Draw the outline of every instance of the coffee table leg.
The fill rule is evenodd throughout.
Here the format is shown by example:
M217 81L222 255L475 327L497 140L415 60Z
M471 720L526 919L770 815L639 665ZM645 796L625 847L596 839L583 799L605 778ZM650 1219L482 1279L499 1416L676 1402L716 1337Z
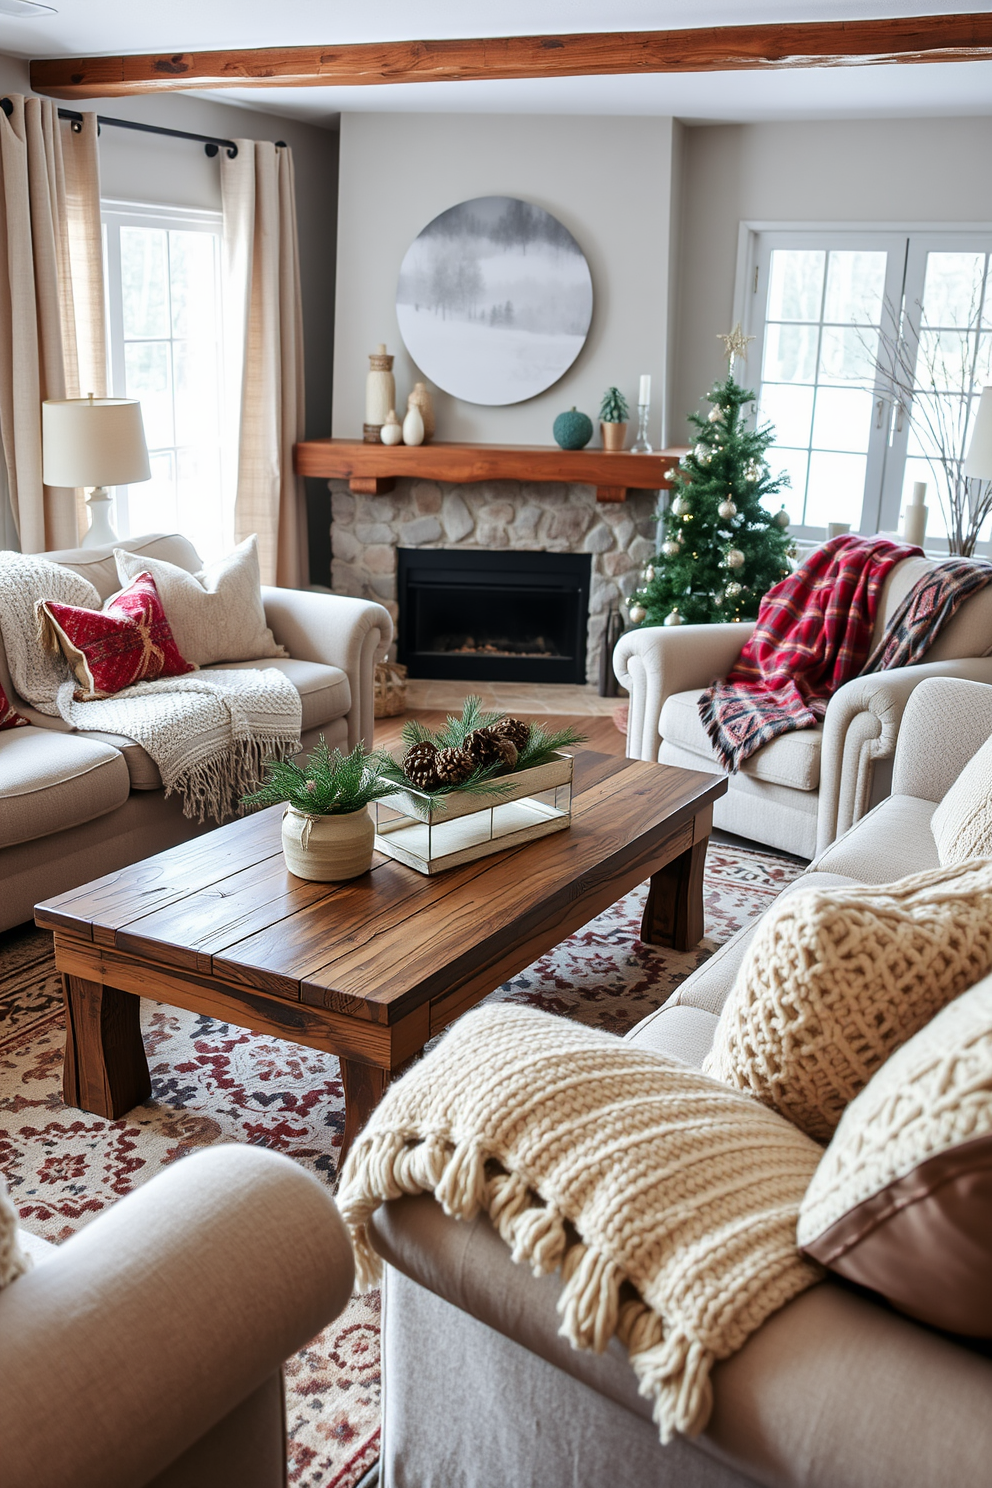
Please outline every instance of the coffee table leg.
M389 1077L387 1071L383 1068L341 1058L340 1068L345 1100L345 1127L340 1156L342 1162L354 1139L365 1124L384 1093Z
M646 943L669 946L682 951L694 948L704 934L703 875L708 837L703 838L652 876L642 921L641 938Z
M63 1096L66 1103L114 1121L146 1099L151 1092L151 1082L140 1030L140 997L74 976L63 976L66 1017L66 1038L63 1077Z

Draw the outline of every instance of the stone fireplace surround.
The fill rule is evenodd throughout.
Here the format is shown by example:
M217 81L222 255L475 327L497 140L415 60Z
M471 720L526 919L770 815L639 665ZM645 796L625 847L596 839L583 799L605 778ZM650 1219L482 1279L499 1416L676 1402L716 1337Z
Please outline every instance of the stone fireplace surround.
M394 491L382 496L353 495L344 479L328 481L332 504L332 588L337 593L375 600L385 605L399 627L403 623L397 607L397 548L500 549L591 554L590 608L587 637L587 680L594 683L598 676L600 643L610 606L626 597L635 585L642 567L654 556L657 493L631 490L625 503L597 503L594 486L506 481L459 485L398 477Z

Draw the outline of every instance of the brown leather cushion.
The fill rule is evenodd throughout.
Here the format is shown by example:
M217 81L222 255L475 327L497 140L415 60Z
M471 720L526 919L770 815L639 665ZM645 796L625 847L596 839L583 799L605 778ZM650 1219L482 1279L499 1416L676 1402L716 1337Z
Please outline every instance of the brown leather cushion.
M950 1004L932 1022L892 1056L847 1109L803 1200L797 1234L803 1253L845 1277L878 1292L899 1309L931 1325L965 1336L992 1339L992 977L988 977Z

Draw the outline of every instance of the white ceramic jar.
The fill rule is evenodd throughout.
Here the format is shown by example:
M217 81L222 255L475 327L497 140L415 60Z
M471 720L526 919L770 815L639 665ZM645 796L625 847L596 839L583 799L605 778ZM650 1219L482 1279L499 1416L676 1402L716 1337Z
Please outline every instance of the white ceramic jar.
M348 880L368 871L371 865L375 832L373 821L367 806L354 812L334 815L309 815L287 805L282 822L282 845L287 868L298 877L312 881L327 882Z

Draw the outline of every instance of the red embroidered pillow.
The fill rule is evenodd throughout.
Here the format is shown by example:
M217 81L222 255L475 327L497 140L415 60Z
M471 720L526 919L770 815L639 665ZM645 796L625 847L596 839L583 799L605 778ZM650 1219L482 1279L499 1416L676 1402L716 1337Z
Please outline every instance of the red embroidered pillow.
M38 610L42 644L49 650L61 649L81 685L74 695L77 700L92 700L109 697L138 682L185 674L195 669L179 652L150 573L143 572L125 589L109 600L103 610L91 610L45 600L39 601Z
M0 731L21 726L28 726L30 721L16 712L10 704L2 686L0 686Z

